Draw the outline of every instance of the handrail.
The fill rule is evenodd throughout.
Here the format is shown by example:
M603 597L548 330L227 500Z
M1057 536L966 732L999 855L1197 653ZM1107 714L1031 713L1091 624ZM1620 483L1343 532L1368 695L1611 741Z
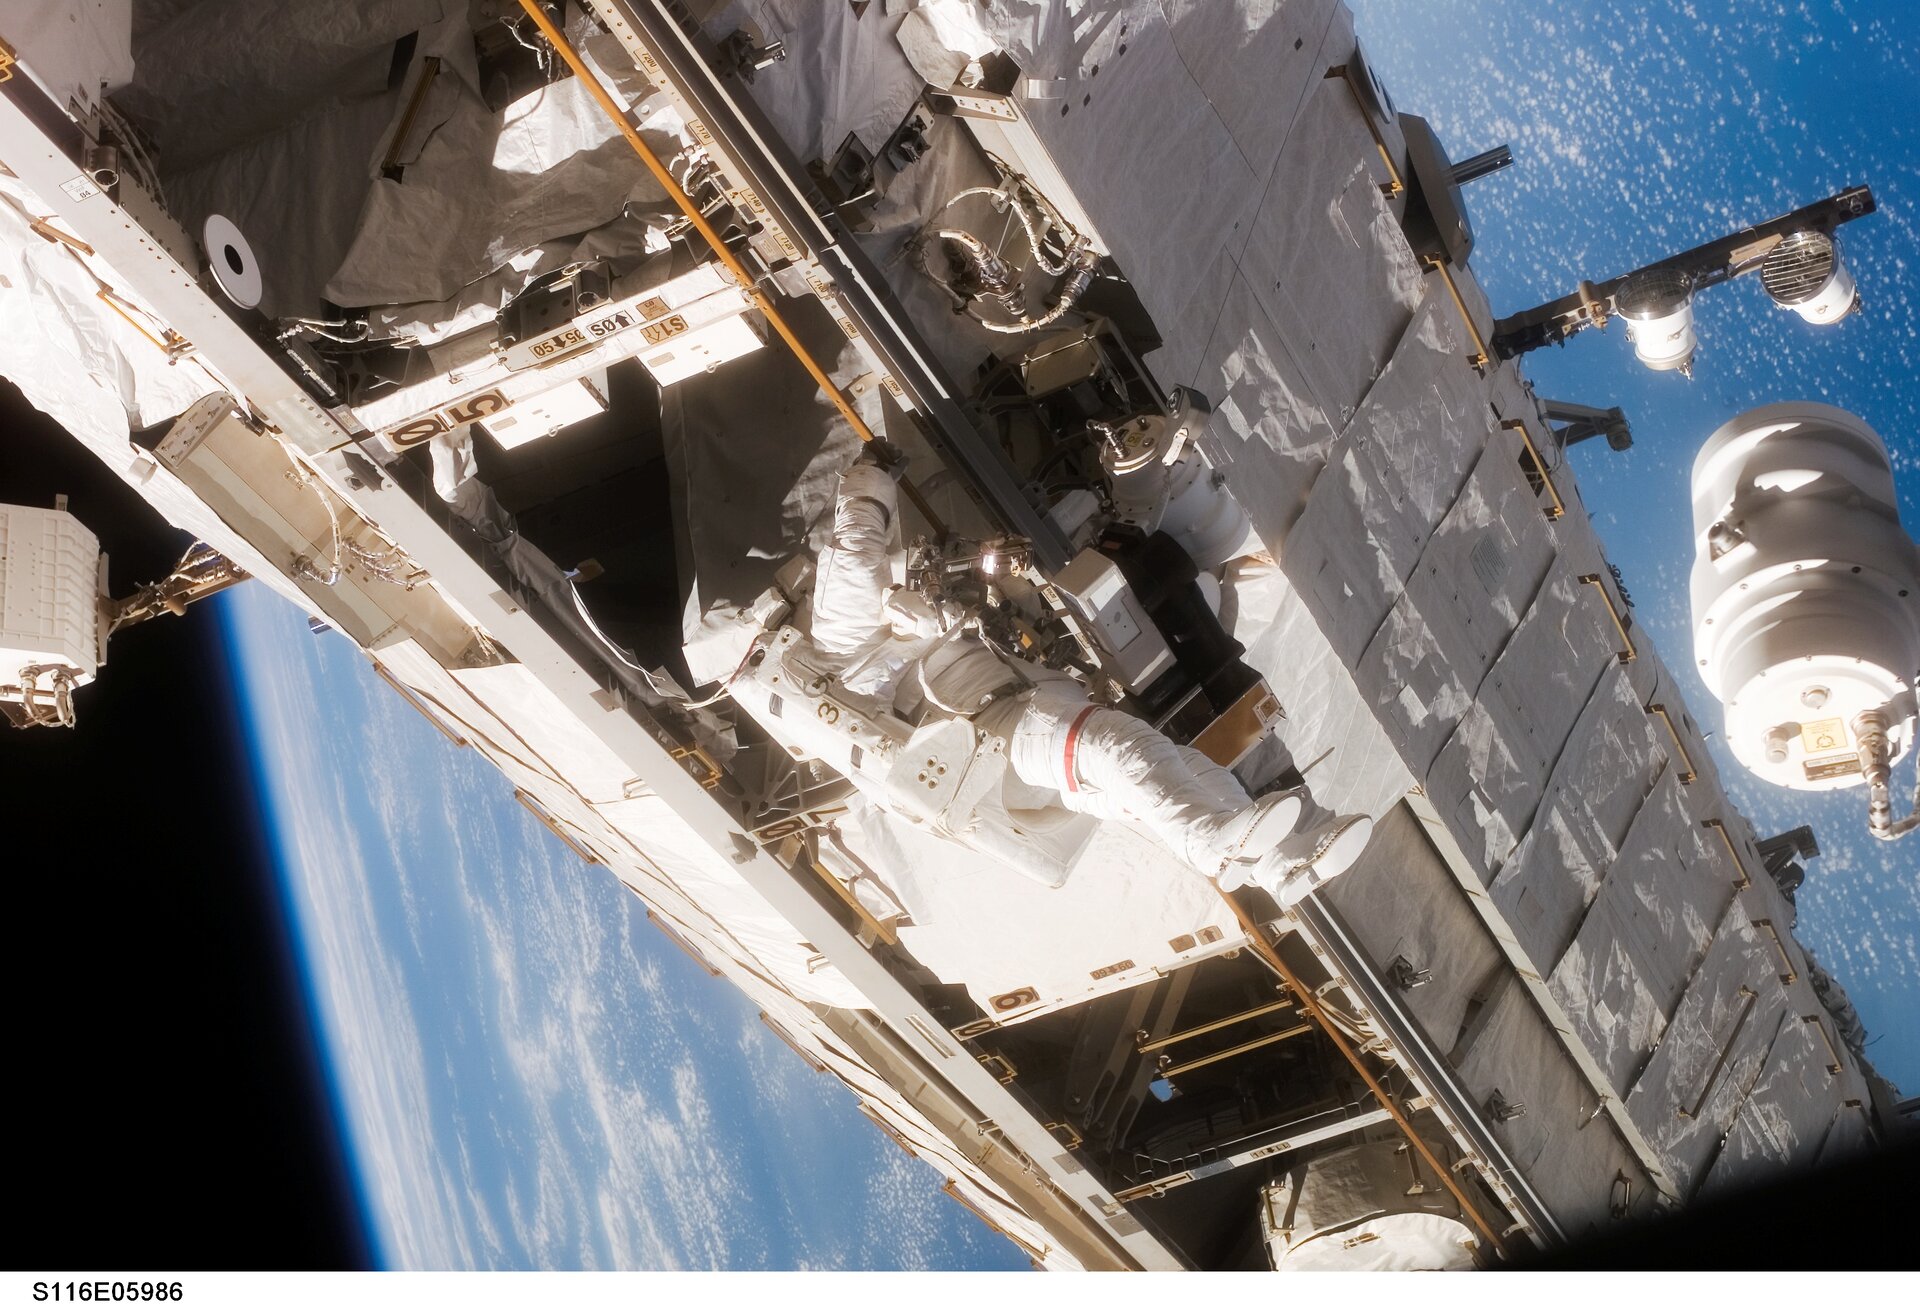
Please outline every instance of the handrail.
M1697 774L1688 751L1680 734L1677 729L1667 708L1658 702L1647 705L1646 712L1650 715L1658 715L1665 724L1681 759L1682 769L1677 778L1682 785L1691 785L1697 778Z
M1261 1016L1294 1007L1293 999L1285 998L1188 1029L1172 1033L1157 1039L1151 1039L1137 1043L1137 1052L1148 1053Z
M762 1010L759 1014L759 1019L786 1047L797 1055L816 1073L825 1073L830 1069L823 1061L799 1043L783 1024L772 1018L766 1011Z
M1730 834L1721 820L1717 818L1709 818L1701 821L1702 826L1716 830L1720 835L1734 863L1738 876L1735 882L1736 889L1744 890L1750 887L1752 882Z
M860 901L855 893L819 859L805 840L801 840L800 858L819 878L822 882L855 916L863 927L890 946L898 946L898 936L893 926L879 919Z
M516 787L514 794L515 800L546 827L584 861L593 865L599 865L604 861L587 846L572 834L545 805L527 790Z
M670 758L685 763L691 760L689 771L702 788L711 790L717 787L724 778L724 772L702 745L696 742L686 742L678 745L668 750Z
M1323 80L1337 77L1343 80L1361 111L1363 119L1374 141L1391 180L1387 183L1379 183L1379 188L1386 197L1395 197L1406 189L1403 179L1373 118L1361 96L1348 65L1342 64L1330 68L1324 76Z
M1518 432L1544 486L1552 500L1552 506L1544 511L1548 520L1555 521L1565 515L1565 504L1539 452L1526 423L1519 419L1502 420L1501 426Z
M1619 610L1607 589L1603 578L1598 574L1584 574L1579 577L1580 583L1596 587L1602 597L1614 626L1625 648L1616 652L1616 659L1623 664L1634 661L1637 657L1637 649L1628 632Z
M1037 1265L1044 1261L1045 1254L1004 1226L989 1213L972 1200L960 1189L956 1180L949 1178L942 1187L941 1192L958 1203L994 1232L1006 1238L1020 1248Z
M1830 1060L1826 1068L1830 1076L1839 1076L1844 1068L1831 1036L1826 1028L1826 1023L1820 1019L1819 1014L1810 1014L1803 1018L1804 1022L1814 1024L1827 1048Z
M1477 352L1468 356L1469 363L1477 370L1484 371L1489 364L1490 358L1487 345L1472 317L1444 259L1428 254L1422 260L1428 268L1440 274L1473 341Z
M377 659L373 659L372 666L376 675L422 715L446 738L458 748L469 747L470 741L456 732L429 709L413 688L402 681Z
M873 441L875 434L781 316L766 293L668 169L639 134L630 117L588 67L572 44L553 22L537 0L520 0L520 5L544 37L566 63L665 192L768 321L821 390L827 396L863 442Z
M698 950L664 915L656 913L653 908L647 907L645 911L646 919L665 935L691 960L704 969L710 977L719 977L724 974L712 965ZM635 895L645 901L639 890L634 888Z
M1256 1038L1217 1052L1203 1056L1181 1064L1167 1066L1159 1070L1163 1078L1170 1080L1179 1075L1211 1065L1312 1031L1317 1029L1311 1021L1305 1021L1279 1032Z
M1780 978L1782 984L1789 986L1797 982L1798 974L1786 949L1783 939L1771 919L1765 918L1756 918L1751 920L1754 926L1763 928L1770 938L1781 959L1782 967Z

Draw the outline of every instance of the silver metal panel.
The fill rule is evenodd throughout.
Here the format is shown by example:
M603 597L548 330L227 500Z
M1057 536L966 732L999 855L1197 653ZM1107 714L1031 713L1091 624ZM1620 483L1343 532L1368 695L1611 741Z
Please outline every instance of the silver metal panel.
M1408 894L1409 882L1427 883L1445 875L1440 857L1410 808L1399 804L1378 823L1365 858L1322 892L1376 965L1384 971L1396 957L1404 957L1414 969L1429 969L1434 979L1418 987L1400 992L1399 1002L1433 1038L1443 1052L1451 1050L1465 1024L1472 1000L1504 967L1504 959L1465 899L1458 895Z
M1397 222L1379 188L1387 176L1360 108L1342 79L1323 79L1309 94L1256 215L1241 260L1242 271L1305 367L1323 408L1339 421L1356 412L1390 359L1423 294L1419 269L1403 242L1379 239L1383 232L1397 234Z
M1424 297L1385 369L1367 390L1364 402L1343 435L1375 461L1383 480L1393 489L1393 506L1423 544L1456 501L1493 431L1492 413L1486 402L1481 378L1463 360L1471 345L1444 284L1431 274L1423 285Z
M1455 624L1444 606L1419 604L1413 591L1403 591L1353 671L1371 707L1412 769L1425 773L1473 703L1473 688L1449 658L1449 647L1457 637L1445 629Z
M1609 670L1579 719L1545 789L1540 818L1525 844L1490 883L1495 900L1514 922L1519 937L1543 971L1549 971L1577 930L1577 926L1664 763L1641 703L1623 668Z
M1817 1033L1795 1012L1782 1013L1781 1026L1756 1077L1748 1085L1733 1126L1720 1145L1699 1190L1701 1197L1712 1197L1741 1188L1774 1167L1812 1164L1839 1102L1836 1080L1827 1070L1827 1053Z
M1266 177L1296 124L1303 105L1326 70L1321 46L1338 32L1351 40L1351 15L1334 0L1298 0L1247 7L1220 4L1215 0L1168 0L1162 5L1180 56L1256 177Z
M1511 436L1493 435L1466 485L1429 543L1409 588L1429 612L1438 607L1449 611L1461 628L1464 639L1456 655L1461 677L1477 687L1506 646L1549 571L1555 556L1555 541L1541 509L1543 501L1532 491L1509 447Z
M1641 809L1620 854L1568 950L1556 964L1549 984L1585 1042L1607 1071L1611 1083L1623 1094L1659 1039L1711 943L1713 926L1735 894L1732 886L1709 862L1678 784L1669 773Z
M1427 777L1427 787L1442 815L1450 818L1455 835L1483 866L1496 869L1508 859L1539 806L1545 764L1532 749L1524 733L1495 715L1505 708L1498 701L1476 702L1466 713Z
M1665 1158L1668 1172L1682 1193L1691 1193L1703 1178L1717 1140L1733 1123L1745 1090L1773 1042L1788 1002L1780 986L1763 979L1771 974L1758 934L1737 902L1730 905L1717 930L1714 943L1662 1039L1625 1101L1630 1112Z
M1588 562L1567 551L1556 554L1546 579L1479 690L1484 699L1504 704L1517 729L1525 733L1539 757L1556 762L1566 747L1577 720L1606 670L1615 665L1613 632L1605 614L1579 576L1592 572Z
M1152 360L1163 381L1192 385L1210 398L1214 409L1207 436L1208 452L1223 452L1233 492L1264 541L1287 541L1329 456L1336 432L1291 347L1229 253L1222 254L1197 288L1192 306L1164 326L1171 340Z
M1356 664L1400 594L1403 579L1416 563L1422 540L1394 513L1391 498L1369 459L1348 445L1314 483L1306 508L1279 556L1286 572L1344 666Z

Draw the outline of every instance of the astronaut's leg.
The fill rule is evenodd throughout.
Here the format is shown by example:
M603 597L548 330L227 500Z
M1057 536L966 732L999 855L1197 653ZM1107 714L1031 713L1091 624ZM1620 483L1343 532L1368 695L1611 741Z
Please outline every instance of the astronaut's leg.
M1263 887L1281 908L1287 911L1313 891L1352 867L1369 844L1373 822L1368 816L1323 816L1260 861L1244 868L1244 880Z
M1126 817L1143 825L1172 852L1204 875L1217 877L1237 864L1258 862L1293 831L1302 804L1296 795L1279 793L1252 800L1227 771L1174 743L1151 725L1122 712L1089 704L1084 697L1047 686L1033 693L1013 727L1009 759L1014 771L1028 784L1052 786L1069 809L1106 818Z
M1183 745L1175 745L1193 774L1196 782L1223 804L1233 807L1241 806L1250 801L1246 791L1230 770L1222 767L1197 749Z

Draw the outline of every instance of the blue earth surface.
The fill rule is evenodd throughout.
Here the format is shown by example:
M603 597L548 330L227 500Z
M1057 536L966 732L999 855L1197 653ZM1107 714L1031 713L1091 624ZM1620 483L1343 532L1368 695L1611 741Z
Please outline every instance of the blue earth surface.
M1026 1259L939 1193L936 1173L899 1151L857 1113L851 1095L791 1056L731 986L708 976L647 923L639 900L603 870L582 865L517 805L499 772L446 740L376 679L358 652L261 590L221 601L286 894L369 1227L383 1264L399 1267L846 1268L1013 1268ZM1882 211L1842 232L1864 291L1865 312L1823 331L1771 308L1756 286L1738 282L1700 297L1701 359L1692 382L1639 370L1619 332L1593 333L1527 363L1540 394L1628 411L1637 443L1622 455L1591 442L1568 453L1582 494L1635 598L1635 614L1681 676L1690 672L1686 582L1691 550L1686 478L1695 449L1720 422L1757 403L1812 397L1859 411L1892 445L1909 523L1920 523L1915 204L1919 10L1907 0L1598 0L1552 7L1501 0L1354 0L1361 37L1401 109L1426 115L1456 156L1510 141L1518 163L1468 191L1480 242L1472 261L1498 312L1511 312L1865 180L1874 186ZM1885 1075L1920 1087L1920 857L1867 839L1858 794L1811 798L1752 783L1715 742L1722 776L1763 834L1812 821L1824 850L1800 896L1799 935L1847 987L1876 1039L1868 1052ZM1712 700L1695 680L1688 694L1697 721L1717 721Z
M240 677L258 790L270 820L287 904L369 1232L382 1265L394 1268L846 1269L1025 1268L1027 1258L941 1192L938 1173L896 1147L864 1118L838 1080L812 1071L759 1021L757 1009L726 981L711 977L646 920L644 905L606 869L585 865L514 801L512 786L490 763L450 742L374 676L364 655L337 633L311 634L304 615L264 589L246 587L221 598L222 624Z

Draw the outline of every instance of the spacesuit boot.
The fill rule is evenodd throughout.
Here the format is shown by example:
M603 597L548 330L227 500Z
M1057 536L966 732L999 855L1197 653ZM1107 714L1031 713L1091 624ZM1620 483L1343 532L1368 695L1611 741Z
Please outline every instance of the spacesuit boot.
M1328 818L1322 825L1303 832L1303 837L1313 841L1306 857L1290 856L1278 849L1246 871L1246 880L1266 890L1282 910L1292 910L1302 899L1353 866L1368 846L1373 826L1372 818L1363 815Z
M1289 791L1260 797L1235 810L1191 818L1184 834L1184 861L1210 877L1243 880L1245 873L1260 864L1295 830L1303 807L1300 796ZM1238 878L1233 875L1237 868L1243 873Z

